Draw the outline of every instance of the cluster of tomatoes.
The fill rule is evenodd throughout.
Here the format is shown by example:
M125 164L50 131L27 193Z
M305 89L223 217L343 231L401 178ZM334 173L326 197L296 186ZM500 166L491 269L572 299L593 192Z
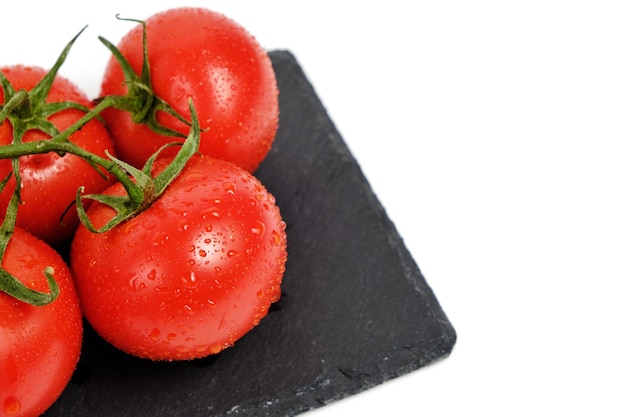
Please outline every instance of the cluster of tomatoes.
M83 317L109 343L130 354L154 360L187 360L214 354L228 347L260 322L278 298L287 255L285 226L274 198L252 174L270 149L278 126L278 93L275 76L268 55L245 29L221 14L201 8L177 8L134 22L134 28L115 46L100 38L113 53L103 77L100 98L91 101L70 81L57 75L56 71L18 65L0 68L0 213L4 219L0 231L0 416L34 416L42 414L58 398L73 374L81 352ZM70 245L69 258L62 257L56 248ZM62 63L70 43L57 63Z

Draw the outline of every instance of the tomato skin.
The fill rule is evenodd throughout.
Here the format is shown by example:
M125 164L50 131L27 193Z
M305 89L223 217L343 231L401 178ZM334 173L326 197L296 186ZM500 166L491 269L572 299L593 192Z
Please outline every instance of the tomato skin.
M278 90L272 65L267 54L252 35L232 20L218 13L206 9L185 7L164 11L146 19L149 58L153 88L157 94L190 121L188 97L192 97L201 128L209 128L202 134L200 149L202 153L232 162L251 172L256 169L271 147L278 125ZM166 143L173 142L173 138L155 134L146 126L133 123L128 113L110 109L103 113L121 158L135 166L141 167L150 155ZM143 62L142 39L143 27L137 26L120 41L118 48L139 74ZM112 57L106 68L100 95L125 94L126 88L119 64ZM160 119L164 125L187 134L188 128L180 122L166 116Z
M273 198L258 180L246 171L230 163L205 156L194 156L182 172L155 203L137 216L104 234L93 234L80 226L71 245L71 264L85 316L95 330L113 345L130 354L154 360L194 359L216 353L229 346L254 327L267 314L270 304L278 300L286 259L286 242L285 225ZM109 207L94 203L87 212L96 227L106 222L113 214ZM104 193L120 195L124 190L116 183Z
M88 193L98 192L112 183L101 175L85 161L79 157L68 154L62 157L53 153L20 157L20 170L23 180L21 195L23 203L18 212L17 224L53 246L70 239L79 223L75 209L63 214L75 199L77 189L83 185ZM103 124L97 120L93 120L71 136L70 140L88 151L104 157L106 150L115 155L113 142ZM41 68L17 65L0 69L16 90L23 89L30 91L48 72ZM85 94L67 79L57 76L50 91L47 102L73 101L90 108L90 103ZM69 109L50 116L49 120L61 131L67 128L85 114L77 109ZM0 216L4 217L4 212L16 183L12 177L7 186L0 194ZM10 144L13 139L13 130L9 121L0 125L0 145ZM24 135L23 142L48 139L47 135L39 131L31 130ZM11 170L10 160L0 160L0 178L4 178ZM4 102L4 95L0 88L0 102Z
M39 291L49 292L48 283L43 273L44 267L51 266L55 269L54 276L60 288L60 293L56 300L46 306L38 307L21 302L0 291L0 416L17 416L22 417L39 416L54 403L68 383L74 371L79 358L82 341L82 317L77 296L69 269L60 256L47 244L20 228L16 228L6 251L2 267L29 287Z

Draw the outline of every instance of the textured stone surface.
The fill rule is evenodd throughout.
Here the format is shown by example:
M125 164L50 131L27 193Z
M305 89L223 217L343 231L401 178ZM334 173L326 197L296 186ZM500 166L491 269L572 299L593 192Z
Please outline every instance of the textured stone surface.
M456 340L456 334L397 232L338 133L293 56L287 51L273 51L272 56L280 86L281 122L275 146L256 174L276 197L288 227L289 256L281 300L261 323L234 346L213 357L197 361L178 363L155 363L130 357L110 347L87 329L84 354L73 381L46 416L88 415L92 417L201 417L228 415L243 416L285 416L298 414L361 391L426 365L449 354Z

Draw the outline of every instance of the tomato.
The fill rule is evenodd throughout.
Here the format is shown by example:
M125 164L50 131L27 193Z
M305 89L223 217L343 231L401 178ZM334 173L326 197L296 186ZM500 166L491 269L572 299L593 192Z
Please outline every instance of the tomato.
M200 8L176 8L159 13L145 20L152 83L155 93L189 120L188 97L192 98L199 117L201 127L208 130L202 134L200 151L205 154L232 162L251 172L256 169L271 147L278 125L278 90L272 65L267 54L252 35L234 21L218 13ZM103 113L121 158L137 167L142 167L147 158L164 144L172 142L173 138L155 134L146 126L133 123L129 114L118 110L110 109ZM144 28L140 25L129 31L117 47L139 74L143 61L142 34ZM126 94L124 78L119 64L112 58L106 68L101 90L101 95ZM189 128L169 115L161 115L161 123L186 135Z
M216 353L229 346L258 324L267 313L271 303L278 300L286 259L286 239L285 226L274 198L254 176L233 164L206 156L195 155L180 174L148 209L105 233L95 235L80 225L72 243L70 260L85 317L99 334L119 349L136 356L158 360L194 359ZM110 207L94 202L87 212L94 225L99 228L115 214ZM106 190L104 194L123 195L124 190L118 183Z
M112 183L106 179L84 160L74 155L68 154L62 157L55 153L26 155L20 158L20 170L22 177L21 197L23 202L19 210L17 224L48 243L54 245L69 240L78 225L78 217L75 210L66 211L75 199L77 189L84 185L86 192L98 192ZM70 140L84 149L101 156L105 156L105 149L114 154L113 143L104 125L99 120L93 120L71 136ZM46 71L42 68L17 65L0 69L16 90L22 89L29 91L45 76ZM56 76L46 102L72 101L88 107L90 103L85 94L66 78ZM78 109L67 109L52 115L48 118L61 132L85 114ZM13 177L0 195L0 216L4 216L4 211L15 187L15 182ZM0 125L0 145L10 144L13 139L13 129L9 120ZM48 139L47 135L38 130L28 130L22 141L27 142ZM3 158L0 162L0 178L5 178L11 170L11 161ZM4 94L0 88L0 103L4 101Z
M48 282L43 272L47 266L52 266L60 292L55 301L43 307L31 306L0 291L0 416L18 416L23 417L40 415L55 402L68 383L78 362L82 341L82 317L77 296L68 266L50 246L22 229L16 228L6 250L3 262L4 269L29 287L38 291L49 292Z

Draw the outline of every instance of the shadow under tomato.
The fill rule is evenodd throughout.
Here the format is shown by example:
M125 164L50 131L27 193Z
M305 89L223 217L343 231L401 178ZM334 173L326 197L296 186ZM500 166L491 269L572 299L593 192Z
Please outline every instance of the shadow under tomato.
M227 354L228 350L197 359L184 361L158 362L132 356L116 348L99 336L86 320L84 320L84 339L81 357L70 383L74 385L81 385L89 382L93 375L106 375L111 376L115 374L126 375L131 368L133 375L143 378L154 378L161 374L167 374L169 378L173 377L179 368L182 369L187 367L200 368L207 368L216 363L223 354ZM282 302L287 296L283 293L282 298L277 302L272 304L269 310L268 316L281 311L282 307ZM231 349L237 349L235 344Z

